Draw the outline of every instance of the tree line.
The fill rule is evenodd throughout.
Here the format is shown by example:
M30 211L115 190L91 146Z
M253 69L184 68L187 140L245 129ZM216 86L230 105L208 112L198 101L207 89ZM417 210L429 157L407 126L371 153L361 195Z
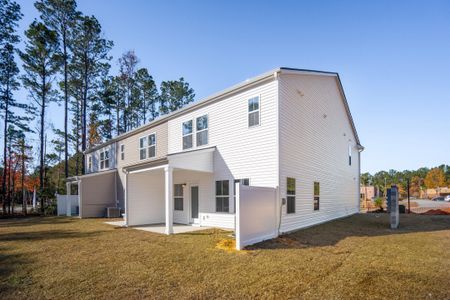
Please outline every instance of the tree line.
M439 166L432 168L423 167L416 170L411 170L397 171L392 169L388 171L380 171L372 175L368 172L361 174L361 178L360 182L362 186L376 186L382 194L385 195L386 189L395 184L399 187L399 191L403 195L407 193L407 186L409 181L409 191L412 196L420 196L420 192L429 189L434 189L438 190L443 187L450 187L450 166L443 164Z
M14 0L0 0L0 86L0 106L3 129L3 144L1 197L3 204L3 213L11 211L11 203L21 194L23 204L30 185L37 186L42 211L45 199L64 189L63 180L70 176L84 174L86 170L84 155L86 149L140 126L160 116L176 110L193 101L195 96L194 91L184 79L162 81L158 87L149 69L140 66L139 58L133 50L125 52L117 61L119 68L118 74L110 74L112 59L110 52L114 45L113 41L107 39L100 23L95 16L87 16L78 10L76 0L39 0L33 3L39 14L24 33L25 39L25 49L17 49L20 38L17 32L18 24L23 16L19 5ZM64 118L63 128L55 128L48 115L48 107L54 102L62 107ZM21 88L27 91L28 97L19 101L14 94ZM21 185L16 185L16 174L21 174ZM37 163L34 169L33 152L37 153ZM34 135L38 138L37 146L32 147ZM23 73L19 70L17 59L22 64ZM49 135L55 138L48 141Z

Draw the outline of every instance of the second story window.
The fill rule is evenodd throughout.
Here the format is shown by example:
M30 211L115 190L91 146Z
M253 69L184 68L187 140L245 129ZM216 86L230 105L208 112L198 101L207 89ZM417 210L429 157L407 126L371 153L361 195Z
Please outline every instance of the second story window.
M147 145L147 137L141 137L139 141L139 150L140 160L146 159L147 157L146 147Z
M197 146L207 145L208 143L208 117L209 116L206 115L199 117L196 120L196 142Z
M89 155L88 158L88 171L91 172L92 172L92 155Z
M182 137L183 146L183 150L192 148L193 144L193 122L194 121L190 120L182 123L182 131L183 139Z
M109 167L109 150L102 150L100 153L100 159L99 164L100 162L100 167L98 167L102 170L103 169L108 169Z
M125 155L124 151L125 149L125 145L123 144L120 145L120 150L121 160L124 160L125 159Z
M352 163L352 149L351 145L348 145L348 161L350 167Z
M260 124L260 101L259 96L252 98L248 100L248 126L251 127L256 126Z
M156 156L156 134L152 134L148 136L148 156L151 158Z
M150 134L150 135L143 137L140 138L139 143L139 154L140 160L146 159L147 158L151 158L156 156L156 134Z

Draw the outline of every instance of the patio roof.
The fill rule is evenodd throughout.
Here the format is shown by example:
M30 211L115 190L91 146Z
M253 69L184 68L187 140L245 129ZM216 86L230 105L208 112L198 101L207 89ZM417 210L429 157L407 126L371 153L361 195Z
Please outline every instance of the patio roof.
M183 169L195 171L205 172L212 173L214 170L214 153L217 147L213 146L214 147L210 147L196 150L181 152L170 154L167 156L169 164L169 166L175 169Z

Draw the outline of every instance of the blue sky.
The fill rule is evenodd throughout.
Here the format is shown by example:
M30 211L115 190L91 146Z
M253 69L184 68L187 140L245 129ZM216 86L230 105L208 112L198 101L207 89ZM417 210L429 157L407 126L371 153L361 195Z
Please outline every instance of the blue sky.
M86 15L96 15L103 27L106 37L114 41L112 73L117 72L117 58L125 51L133 49L140 58L140 66L148 68L157 81L175 79L183 76L195 90L199 99L278 66L339 71L361 141L366 148L362 155L362 171L374 172L385 169L413 169L423 166L434 166L444 163L450 164L450 1L244 1L212 1L78 0L79 9ZM20 24L20 32L24 31L34 18L38 16L31 0L16 0L21 6L24 17ZM59 128L63 126L62 108L55 105L50 108L49 121ZM22 91L17 96L23 98L26 94Z

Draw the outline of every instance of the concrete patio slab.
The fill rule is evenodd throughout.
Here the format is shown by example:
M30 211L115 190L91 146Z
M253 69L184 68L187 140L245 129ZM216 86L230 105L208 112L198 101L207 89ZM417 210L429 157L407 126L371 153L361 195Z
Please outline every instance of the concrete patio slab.
M204 227L188 225L180 224L173 224L173 230L174 234L178 234L183 233L199 231L209 229L212 227ZM162 234L165 234L165 225L163 224L153 224L149 225L135 226L129 228L151 232ZM104 222L107 224L118 227L122 227L126 225L124 221L113 221L111 222Z

